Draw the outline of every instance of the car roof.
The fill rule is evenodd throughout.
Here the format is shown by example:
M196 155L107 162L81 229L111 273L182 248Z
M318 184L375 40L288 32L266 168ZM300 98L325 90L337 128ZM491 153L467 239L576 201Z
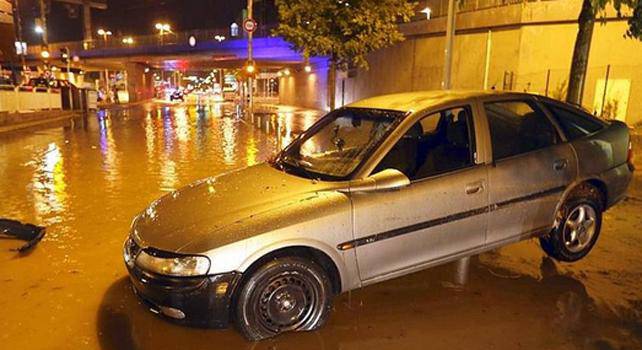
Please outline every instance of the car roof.
M461 90L434 90L432 91L422 91L391 94L368 98L347 105L347 107L360 108L372 108L401 111L405 112L410 111L419 111L441 104L454 101L484 96L507 96L526 95L522 93L507 92L489 91Z

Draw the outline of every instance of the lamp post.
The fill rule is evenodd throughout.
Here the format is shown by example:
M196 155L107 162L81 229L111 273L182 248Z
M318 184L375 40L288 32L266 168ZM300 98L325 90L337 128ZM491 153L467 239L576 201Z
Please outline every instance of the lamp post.
M171 28L169 24L160 22L155 24L155 29L159 31L160 43L161 47L163 44L163 36L167 33L171 32Z
M97 30L97 34L103 37L103 40L106 45L107 39L108 41L108 36L111 36L112 34L112 32L108 30L105 30L101 28Z
M44 0L39 0L39 5L40 15L38 19L37 18L36 28L36 32L42 35L42 41L43 45L48 45L47 20L46 22L46 5Z
M253 74L255 69L253 59L253 30L251 31L246 29L248 36L248 73ZM249 109L249 113L253 118L253 86L254 80L251 74L248 80ZM253 21L253 0L247 0L247 21Z
M444 71L443 76L442 87L445 91L451 89L452 85L451 79L452 71L452 62L455 31L455 0L449 0L448 7L447 24L446 33L445 56Z
M164 42L163 41L164 35L171 32L171 28L169 24L167 23L165 23L159 22L155 24L155 29L159 31L160 45L161 46L163 46ZM164 66L161 70L161 78L164 84L165 80L164 71Z

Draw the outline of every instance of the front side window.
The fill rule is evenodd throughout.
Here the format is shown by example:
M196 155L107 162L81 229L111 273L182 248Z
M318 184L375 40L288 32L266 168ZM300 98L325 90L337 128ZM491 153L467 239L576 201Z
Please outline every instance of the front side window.
M375 170L375 173L389 168L396 169L402 172L412 180L417 180L470 166L474 163L474 138L471 108L467 107L459 107L445 110L431 114L423 118L411 127L382 160Z
M311 178L317 178L325 180L347 180L365 160L404 115L403 112L359 108L343 108L330 113L305 132L290 145L281 152L273 164L278 168L296 175Z
M596 132L600 130L604 127L602 123L595 119L594 117L582 115L579 113L552 103L546 103L546 105L560 125L569 140L573 140Z
M492 146L494 159L497 160L543 148L556 144L558 141L558 136L554 127L548 119L533 103L525 101L504 101L502 102L492 102L484 104L490 128Z

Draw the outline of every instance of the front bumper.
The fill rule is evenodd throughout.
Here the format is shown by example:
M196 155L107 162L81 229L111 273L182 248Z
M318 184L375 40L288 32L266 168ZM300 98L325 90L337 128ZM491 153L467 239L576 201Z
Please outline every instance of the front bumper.
M231 313L231 301L232 297L241 277L240 273L233 272L202 277L178 278L151 274L135 266L128 267L131 281L135 292L150 309L154 313L162 315L180 324L211 328L224 328L229 325Z

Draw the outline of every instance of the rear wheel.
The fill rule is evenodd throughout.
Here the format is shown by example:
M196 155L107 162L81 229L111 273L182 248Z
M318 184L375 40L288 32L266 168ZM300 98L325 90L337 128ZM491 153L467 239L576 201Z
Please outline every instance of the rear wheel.
M236 326L247 339L255 341L271 337L284 332L293 331L304 331L316 329L323 325L331 307L333 294L331 284L327 274L322 267L314 262L297 257L283 257L271 261L262 266L257 270L246 280L241 289L236 304Z
M589 184L582 184L576 189L571 194L560 209L555 227L548 235L540 238L540 244L543 250L550 256L557 260L562 261L571 262L579 260L588 254L597 240L601 229L602 213L602 199L601 194L598 189Z

